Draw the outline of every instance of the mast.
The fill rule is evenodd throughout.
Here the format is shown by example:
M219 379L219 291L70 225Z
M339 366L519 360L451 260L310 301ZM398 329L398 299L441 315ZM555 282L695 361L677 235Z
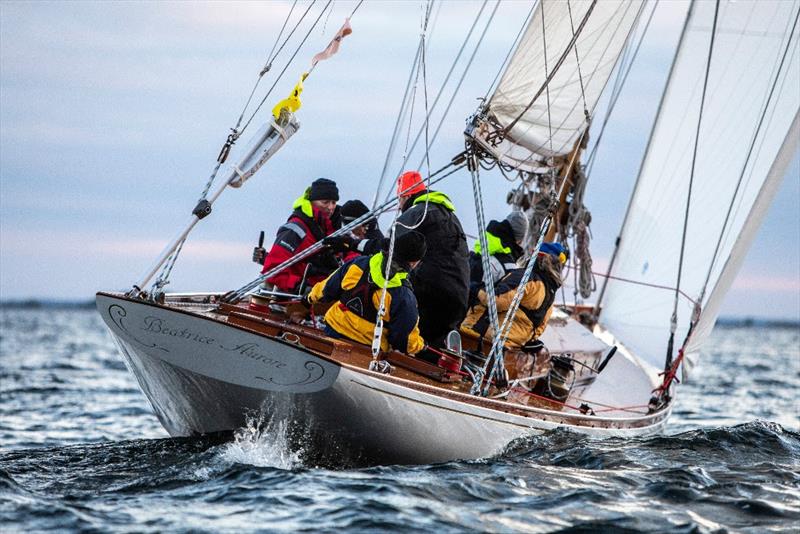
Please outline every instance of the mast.
M578 168L577 164L570 164L570 162L580 162L581 155L588 144L588 134L577 140L575 146L568 156L561 164L559 170L559 178L557 188L561 187L561 192L558 199L558 207L553 218L555 224L551 225L544 239L546 241L554 241L561 228L568 216L568 212L570 207L568 200L569 195L573 187Z

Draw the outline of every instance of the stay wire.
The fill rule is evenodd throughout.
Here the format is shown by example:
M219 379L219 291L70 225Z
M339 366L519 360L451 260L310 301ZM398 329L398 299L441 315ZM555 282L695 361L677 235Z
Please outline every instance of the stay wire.
M409 75L404 93L395 123L394 128L385 159L377 187L372 202L373 210L377 204L379 195L385 181L389 163L393 154L403 118L405 114L412 80L414 79L414 74L417 70L417 65L421 54L422 42L420 41L416 51L414 60Z
M512 54L515 50L535 10L537 4L534 2L516 37L496 74L492 82L487 89L486 93L483 98L484 103L488 100L489 95L495 87L501 75L505 69L509 61Z
M427 80L426 61L426 53L425 38L428 26L428 22L432 8L433 3L431 2L428 8L427 13L421 35L421 41L422 45L421 52L421 60L420 64L423 78L424 108L425 113L424 126L427 147L428 134L428 130L430 114L428 106ZM426 218L429 206L429 197L425 195L425 202L423 212L418 221L411 225L407 225L399 221L399 214L395 219L393 229L393 233L396 226L400 226L408 230L415 230L420 227ZM427 163L427 175L425 181L426 189L430 189L430 166L427 149L425 156ZM406 152L404 155L404 164L408 157L408 151L406 142ZM409 134L411 124L409 120Z
M575 52L576 64L584 109L584 113L588 121L589 116L588 107L586 102L585 89L582 75L577 43L577 41L573 48ZM570 22L571 30L574 36L575 31L571 8L570 0L567 0L568 13Z
M545 76L546 80L550 78L548 71L547 48L546 33L545 18L544 3L542 2L541 7L543 53ZM550 153L553 154L553 141L552 124L550 104L549 82L545 85L546 95L546 102L548 126L548 138ZM575 33L573 31L573 41L577 40L576 39ZM550 167L551 173L555 172L553 167ZM509 131L513 125L513 123L508 128Z
M490 252L485 227L485 217L479 171L480 167L477 164L477 158L474 151L468 156L468 166L471 176L476 213L479 230L479 241L481 248L481 261L483 273L483 281L485 289L488 314L492 331L495 336L500 333L494 280L490 264ZM485 371L479 372L480 378L474 382L471 390L471 394L479 394ZM490 352L489 357L494 353Z
M282 77L313 31L328 8L331 4L333 0L329 0L327 2L302 40L277 77L248 120L245 124L242 130L243 131L247 128L266 101L279 82Z
M293 3L269 54L266 64L262 69L237 121L219 155L215 166L201 194L199 202L205 199L211 186L227 156L229 149L247 128L291 63L330 4L332 0L329 0L316 20L265 96L242 129L238 130L240 125L264 74L271 70L272 63L289 41L317 0L313 0L276 52L275 49L286 27L297 4L297 0ZM152 286L153 291L159 290L169 283L168 279L186 240L184 239L166 261L164 266ZM361 0L355 7L350 17L352 17L364 1Z
M461 87L471 67L473 61L494 18L500 4L500 0L495 5L493 10L479 38L455 88L429 143L426 141L426 157L432 145L435 143L439 133ZM421 167L422 160L418 166Z
M654 6L650 13L647 21L629 62L625 70L620 72L622 75L619 82L612 91L610 102L598 135L587 160L587 167L586 174L591 175L596 154L607 125L622 91L627 81L628 76L637 57L640 49L654 16L659 0L655 0Z
M779 65L771 86L757 125L754 132L733 194L720 233L704 283L702 287L699 300L702 301L702 296L705 295L711 274L716 264L724 235L747 168L770 105L787 57L800 17L800 7L799 7L794 19L791 31L785 47L782 54Z
M502 369L503 364L500 360L504 357L503 348L513 325L513 318L516 314L525 293L525 287L530 278L535 265L540 247L551 225L554 214L551 210L541 223L535 245L529 258L523 275L518 285L513 299L509 307L506 311L506 315L500 328L500 332L495 335L491 349L490 356L483 367L483 373L487 370L489 361L494 357L494 367L491 375L500 378L497 373ZM576 162L578 154L574 151L566 170L565 176L568 176ZM560 198L568 181L563 179L555 198ZM579 143L583 142L588 130L584 129L579 139ZM489 384L488 382L483 392L484 396L488 394ZM481 374L481 379L486 374Z
M570 41L554 66L552 71L527 105L510 124L502 129L503 133L507 134L533 105L545 89L549 88L549 85L555 75L563 64L566 58L582 32L598 0L593 0ZM543 9L544 4L541 4Z
M424 124L417 133L411 147L407 152L402 163L402 169L407 165L407 159L414 150L425 129L429 123L430 116L437 106L446 86L448 83L467 45L489 0L484 0L471 26L469 31L439 89L432 105L429 111L426 105L426 115L424 120Z
M266 63L259 76L259 79L264 74L270 70L272 63L277 56L288 41L291 37L291 33L287 38L287 39L275 55L272 54L275 50L285 29L287 24L291 17L296 6L298 0L294 0L289 12L281 28L273 46L268 55L267 63ZM294 29L298 28L296 24ZM302 20L302 16L298 23ZM292 29L292 34L294 31Z
M296 254L240 288L227 293L222 299L226 302L237 302L248 292L255 288L265 280L318 252L324 245L321 240ZM344 235L352 229L363 224L369 220L386 212L397 204L397 198L395 197L332 233L329 237ZM466 166L460 153L444 166L431 174L431 185L438 183Z
M479 11L474 20L466 37L459 50L434 99L433 103L430 107L430 114L435 110L447 84L455 69L471 37L484 10L488 0L484 0ZM420 128L408 152L410 155L414 150L423 133L423 127ZM405 168L407 157L405 157L398 174ZM391 189L384 198L387 199L391 196Z
M687 195L677 274L676 288L670 330L671 331L666 359L665 372L669 368L672 361L672 345L677 324L677 313L683 266L688 228L691 200L699 141L700 132L705 104L711 63L715 41L719 10L720 0L716 0L708 54L705 70L703 86L697 123Z

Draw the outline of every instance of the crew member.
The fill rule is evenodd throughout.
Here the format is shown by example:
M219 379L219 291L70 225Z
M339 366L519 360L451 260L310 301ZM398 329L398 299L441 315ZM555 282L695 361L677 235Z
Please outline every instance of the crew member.
M419 172L409 171L402 174L397 181L397 192L402 213L397 220L396 232L399 237L410 228L423 234L428 244L427 251L419 266L409 274L418 303L421 334L431 346L442 346L449 331L456 329L466 315L469 289L469 264L466 238L460 222L455 214L455 207L444 193L427 190ZM359 251L370 253L383 244L377 240L364 240L355 246Z
M489 254L489 265L491 270L493 283L496 283L511 270L517 267L516 263L523 254L521 246L526 234L528 223L527 217L523 212L515 210L509 213L507 217L502 221L491 220L488 224L485 232ZM470 305L474 305L477 298L477 292L484 287L482 254L480 240L476 240L474 250L470 252Z
M380 252L370 256L359 256L346 263L325 280L316 284L307 298L307 304L312 305L318 302L337 302L325 313L326 333L334 337L344 337L361 344L371 345L384 284L387 288L384 319L384 329L381 342L381 350L387 351L390 347L395 350L415 354L423 348L424 342L419 332L416 300L410 283L407 278L409 272L425 254L425 238L421 233L411 231L396 238L387 284L385 276L388 253Z
M345 235L333 237L328 237L323 241L336 252L342 253L344 261L348 261L362 254L355 249L355 245L359 240L370 239L384 240L384 236L379 228L377 218L373 217L362 224L350 230L349 235ZM359 218L367 214L370 210L364 203L359 200L350 200L341 205L339 212L339 216L342 225L347 225Z
M324 178L318 178L293 204L293 212L285 224L278 228L275 242L263 262L262 273L265 273L324 238L334 231L331 218L339 198L338 188L334 181ZM270 277L265 281L281 291L294 293L298 291L305 274L307 287L322 280L340 265L329 246L318 252L286 268Z
M518 348L539 338L545 329L551 314L557 291L562 282L561 273L562 268L567 259L566 251L560 243L546 242L541 245L530 279L524 286L524 293L513 319L505 345L508 348ZM487 294L482 288L477 295L478 303L472 307L469 314L461 325L461 331L468 335L491 342L495 334L489 320L487 301ZM504 276L495 287L498 316L498 324L502 325L524 274L525 268L516 268Z

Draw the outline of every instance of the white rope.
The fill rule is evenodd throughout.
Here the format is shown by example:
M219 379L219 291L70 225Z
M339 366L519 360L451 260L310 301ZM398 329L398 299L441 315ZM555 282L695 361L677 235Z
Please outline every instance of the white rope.
M499 332L497 304L493 278L489 260L490 254L485 228L485 221L484 210L477 159L474 154L471 153L469 169L471 174L476 212L479 231L479 240L481 247L481 258L483 270L483 281L487 298L487 307L491 326L494 336ZM471 392L473 394L478 394L485 370L480 373L480 380L474 382Z

